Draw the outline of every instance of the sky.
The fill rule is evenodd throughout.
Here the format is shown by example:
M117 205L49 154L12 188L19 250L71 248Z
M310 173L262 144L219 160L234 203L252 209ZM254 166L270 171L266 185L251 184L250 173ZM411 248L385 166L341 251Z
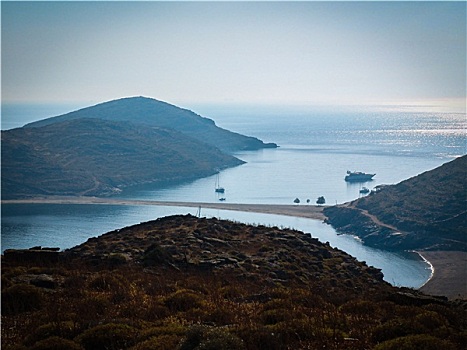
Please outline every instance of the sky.
M128 96L146 96L181 105L205 103L306 105L443 104L465 108L466 96L466 2L456 2L1 2L1 73L2 103L65 103L75 102L91 104Z

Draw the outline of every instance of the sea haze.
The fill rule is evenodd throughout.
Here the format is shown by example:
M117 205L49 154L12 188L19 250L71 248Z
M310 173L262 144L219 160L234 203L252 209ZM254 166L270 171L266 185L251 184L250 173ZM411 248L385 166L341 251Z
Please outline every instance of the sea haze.
M197 106L193 111L213 120L223 128L279 144L279 148L235 153L237 157L248 163L220 172L220 184L227 190L221 195L214 193L215 176L163 188L144 186L125 189L118 197L178 201L215 202L222 196L229 203L293 204L294 198L299 198L304 206L308 198L313 205L318 196L325 196L327 205L352 201L360 196L359 189L363 186L370 188L382 184L393 184L441 165L466 152L465 119L464 114L371 110L347 110L280 108ZM34 245L53 246L68 248L107 231L163 216L178 213L196 213L195 209L132 206L19 205L3 205L2 210L2 251L8 248L26 248ZM400 256L366 247L352 237L340 236L329 226L317 221L260 214L202 210L202 215L215 216L251 223L270 224L301 229L383 270L388 283L418 288L429 276L430 272L425 263L410 256ZM344 180L346 170L352 170L376 173L373 181L362 184L348 184ZM14 109L8 109L7 120L15 121Z

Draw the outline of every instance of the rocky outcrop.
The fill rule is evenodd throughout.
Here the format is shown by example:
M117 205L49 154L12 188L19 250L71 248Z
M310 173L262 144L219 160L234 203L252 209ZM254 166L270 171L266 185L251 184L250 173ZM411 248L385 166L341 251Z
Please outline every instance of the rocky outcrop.
M360 237L364 243L375 247L394 250L454 250L467 251L467 242L465 236L467 228L466 194L467 156L463 156L441 166L395 185L384 186L381 190L347 204L325 208L326 221L342 233L350 234Z
M29 249L8 249L4 251L3 258L8 262L20 262L24 263L47 264L52 264L58 262L61 256L58 248L50 248L37 246Z
M325 221L333 226L340 234L348 234L356 236L361 239L364 244L374 247L387 250L406 250L443 248L439 245L435 245L426 237L396 230L379 224L374 221L368 216L363 214L361 210L349 207L339 206L324 208L324 212L327 217Z

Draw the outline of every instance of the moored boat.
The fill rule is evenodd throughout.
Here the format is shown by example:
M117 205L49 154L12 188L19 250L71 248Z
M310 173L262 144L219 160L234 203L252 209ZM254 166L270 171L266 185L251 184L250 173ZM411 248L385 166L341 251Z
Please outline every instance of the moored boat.
M372 178L377 174L370 174L362 172L355 172L347 171L347 176L345 176L345 181L350 182L364 182L372 180Z
M219 182L220 184L219 179L219 172L216 177L215 190L216 193L224 193L225 191L226 190L222 187L220 187Z
M362 187L359 192L362 194L366 194L370 192L370 190L366 187Z

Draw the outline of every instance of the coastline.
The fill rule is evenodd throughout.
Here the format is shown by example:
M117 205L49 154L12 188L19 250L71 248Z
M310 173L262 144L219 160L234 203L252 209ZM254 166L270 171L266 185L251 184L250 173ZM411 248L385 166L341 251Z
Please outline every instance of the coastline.
M319 220L323 220L326 218L323 212L324 206L308 205L265 204L250 204L228 203L186 202L159 201L145 200L139 200L112 198L86 197L36 197L38 198L2 200L0 204L76 204L131 205L144 205L167 206L204 208L224 210L228 210L248 212L256 212L260 213L301 217Z
M432 266L432 272L431 276L426 283L419 288L420 291L429 294L439 296L444 296L450 299L467 299L467 252L457 251L416 251L420 256Z
M432 263L424 257L420 251L412 251L417 254L418 254L421 259L426 263L428 264L431 271L430 276L426 282L423 285L418 288L419 290L425 286L433 277L434 275L435 269Z
M1 204L75 204L116 205L144 205L190 207L197 207L224 210L228 210L300 217L323 221L326 217L323 213L324 206L306 205L258 204L218 203L192 202L178 202L158 201L109 198L87 197L42 197L38 198L9 200L2 200ZM430 265L431 271L431 276L418 290L427 294L439 296L444 296L450 299L457 299L455 298L467 299L467 252L455 251L415 251L421 258Z

